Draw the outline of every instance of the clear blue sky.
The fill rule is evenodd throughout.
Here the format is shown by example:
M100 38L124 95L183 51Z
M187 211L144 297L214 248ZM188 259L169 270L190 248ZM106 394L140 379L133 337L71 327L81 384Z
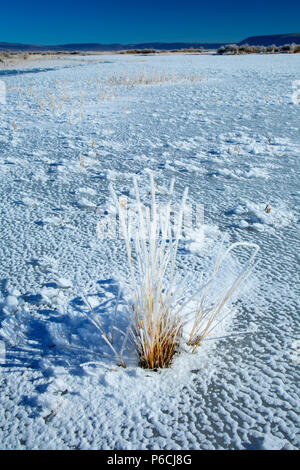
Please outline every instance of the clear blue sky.
M215 0L210 1L194 0L177 1L173 0L130 0L126 1L116 0L53 0L49 2L41 0L0 0L0 42L15 42L37 44L89 43L93 42L104 43L132 43L160 41L165 42L237 42L251 35L257 35L296 32L300 32L300 0L275 1L267 0L229 0L225 1Z

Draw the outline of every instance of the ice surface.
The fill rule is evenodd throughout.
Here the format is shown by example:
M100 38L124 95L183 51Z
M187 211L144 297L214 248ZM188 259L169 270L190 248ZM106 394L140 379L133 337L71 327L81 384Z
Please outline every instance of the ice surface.
M187 55L137 57L113 55L36 63L33 70L26 64L26 73L0 73L7 90L7 103L1 108L0 131L0 214L1 231L0 252L0 340L5 343L6 359L0 370L0 449L248 449L299 449L299 164L300 148L299 139L300 107L291 103L292 83L299 78L300 55L275 55L230 57ZM201 232L187 230L179 250L178 265L185 272L209 274L222 239L225 245L243 240L261 245L260 264L227 309L229 315L219 334L228 337L206 340L195 355L182 353L169 370L154 372L139 369L134 353L127 350L128 368L119 368L110 348L88 318L89 312L81 297L83 293L118 348L128 322L121 294L117 324L113 330L113 318L121 278L126 275L126 255L123 240L96 237L100 215L113 210L108 188L111 181L118 194L132 199L132 175L138 176L143 197L147 198L149 170L153 173L162 199L172 177L176 177L176 193L179 202L184 186L190 187L189 204L204 204L204 245ZM244 260L242 255L233 253L224 271L224 282L238 272Z

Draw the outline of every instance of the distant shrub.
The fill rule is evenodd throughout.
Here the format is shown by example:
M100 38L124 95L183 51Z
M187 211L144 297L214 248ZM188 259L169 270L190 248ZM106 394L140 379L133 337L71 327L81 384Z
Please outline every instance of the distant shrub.
M250 54L257 53L255 54L276 53L300 53L300 45L294 44L286 44L279 47L275 45L264 46L252 45L244 44L239 46L235 44L231 44L229 45L225 45L221 47L217 50L217 54L223 55L223 54L227 55Z
M180 52L183 53L199 53L203 51L203 47L202 49L198 48L200 49L188 48L190 49L181 49Z
M139 52L136 50L126 50L122 52L125 54L135 54Z
M262 54L267 52L267 47L265 46L259 46L258 45L259 53L263 53Z
M133 50L129 50L121 51L122 54L153 54L161 51L157 51L154 49L131 49Z
M0 61L1 63L5 63L6 59L8 59L12 56L11 55L10 53L6 51L2 51L1 53L0 51Z
M275 53L279 51L278 47L277 46L273 44L274 45L271 45L267 46L266 51L268 53Z
M294 53L300 53L300 44L296 45L298 44L293 44L293 48L291 52Z
M245 44L240 46L239 45L238 51L239 53L243 53L247 54L251 52L252 52L251 46L247 45L249 44Z
M217 54L221 54L220 55L224 54L226 50L225 47L226 46L222 46L217 50Z
M238 54L239 50L239 47L235 44L231 44L226 46L225 45L226 51L226 53L229 54Z
M217 53L220 54L233 55L238 54L239 50L239 46L235 44L231 44L223 46L217 50Z
M240 46L239 47L238 53L240 54L244 54L261 53L262 51L262 47L264 46L257 46L245 44Z
M139 53L146 54L155 54L157 51L154 49L145 49L140 51L139 52Z
M289 53L292 52L293 46L292 44L286 44L279 47L279 52Z

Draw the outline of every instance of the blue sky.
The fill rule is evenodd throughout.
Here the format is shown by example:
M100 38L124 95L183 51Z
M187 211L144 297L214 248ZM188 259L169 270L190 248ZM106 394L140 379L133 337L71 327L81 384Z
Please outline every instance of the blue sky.
M120 43L132 43L160 41L165 42L237 42L251 35L257 35L296 32L300 31L300 0L289 0L285 2L267 0L235 1L237 0L220 1L184 0L186 1L156 0L130 0L126 1L116 0L87 0L83 1L73 0L53 0L49 2L30 0L12 0L0 5L0 42L15 42L37 44L58 44L79 42Z

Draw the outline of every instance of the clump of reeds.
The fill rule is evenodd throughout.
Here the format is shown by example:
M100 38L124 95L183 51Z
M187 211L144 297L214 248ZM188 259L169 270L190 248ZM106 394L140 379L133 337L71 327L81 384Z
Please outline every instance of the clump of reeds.
M174 309L175 265L183 213L184 204L187 194L186 190L181 206L178 223L178 231L173 241L171 230L171 206L174 184L173 180L170 189L170 196L168 204L164 209L164 215L160 214L157 205L153 178L151 178L151 192L152 202L150 208L145 208L142 204L136 178L134 182L136 197L136 211L135 230L128 220L124 207L119 202L113 189L111 188L112 194L119 211L120 224L127 248L127 253L131 278L130 280L131 290L132 338L140 358L140 363L143 367L154 369L162 367L168 367L179 347L182 330L182 322L180 317Z
M131 338L139 356L140 364L143 368L155 369L169 367L174 357L184 344L193 352L223 319L221 313L226 304L241 283L249 274L254 266L253 262L258 250L258 245L246 243L235 243L217 260L214 271L209 280L203 283L201 278L194 294L189 294L187 276L180 276L175 263L182 231L182 225L188 190L185 189L177 214L175 227L171 222L173 207L174 180L173 179L168 193L169 197L166 205L162 208L157 201L154 181L151 175L151 204L146 208L142 203L137 182L134 178L134 184L136 199L135 217L133 223L123 199L119 201L113 188L110 188L119 216L120 225L126 246L130 276L130 295L129 310L131 319L129 329L126 336ZM212 292L220 267L231 251L240 246L254 247L254 252L241 272L229 287L219 296ZM189 324L189 331L185 331Z

